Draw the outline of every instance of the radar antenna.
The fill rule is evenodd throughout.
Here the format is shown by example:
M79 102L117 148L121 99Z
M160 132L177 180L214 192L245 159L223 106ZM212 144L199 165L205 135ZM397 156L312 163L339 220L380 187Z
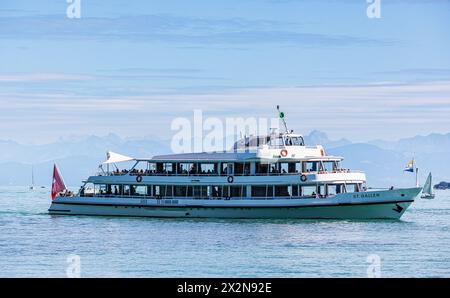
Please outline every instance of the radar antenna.
M290 133L289 132L286 122L284 118L285 116L284 112L281 112L280 109L279 105L277 105L277 109L279 113L279 117L282 121L284 125L286 132L286 133Z

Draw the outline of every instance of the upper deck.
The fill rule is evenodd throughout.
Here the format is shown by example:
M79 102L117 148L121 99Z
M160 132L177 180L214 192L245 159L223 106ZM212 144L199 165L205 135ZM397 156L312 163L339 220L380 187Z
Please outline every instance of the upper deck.
M327 179L338 180L365 181L364 173L342 168L340 163L344 158L337 156L326 155L324 148L320 145L306 146L302 135L294 133L288 130L285 123L286 133L276 133L272 131L269 135L257 136L246 136L237 141L229 151L217 152L205 152L158 155L151 158L132 158L113 153L108 154L108 160L103 163L97 176L90 177L88 181L99 180L94 177L117 176L176 176L180 178L169 180L176 181L189 181L182 176L197 176L203 183L203 177L226 176L247 176L245 180L259 179L258 176L290 176L307 175L309 181L323 181ZM136 163L128 170L120 170L115 163L123 161L132 161ZM279 182L291 178L278 178ZM114 165L114 169L110 171L110 164ZM123 180L117 177L118 181ZM148 177L143 180L148 181ZM102 167L106 164L107 168Z

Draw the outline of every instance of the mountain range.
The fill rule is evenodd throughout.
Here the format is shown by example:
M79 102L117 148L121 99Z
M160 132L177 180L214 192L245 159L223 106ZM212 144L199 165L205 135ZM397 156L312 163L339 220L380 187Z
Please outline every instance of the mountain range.
M170 140L163 140L151 135L133 139L123 138L111 133L105 136L81 136L62 139L52 143L40 145L21 144L11 140L4 141L0 140L0 185L29 185L31 181L31 172L33 167L36 184L50 186L53 162L57 162L68 185L78 186L82 180L95 173L99 164L106 159L106 151L110 150L123 154L135 157L149 157L159 154L170 153ZM397 141L374 140L364 143L356 143L346 139L331 140L326 133L319 131L313 131L304 136L306 145L320 144L325 147L327 154L336 155L344 157L343 167L366 171L368 187L410 186L414 184L414 175L403 171L406 162L414 157L419 168L420 180L423 182L428 172L432 172L436 183L450 178L449 168L450 162L450 134L432 134L401 139Z

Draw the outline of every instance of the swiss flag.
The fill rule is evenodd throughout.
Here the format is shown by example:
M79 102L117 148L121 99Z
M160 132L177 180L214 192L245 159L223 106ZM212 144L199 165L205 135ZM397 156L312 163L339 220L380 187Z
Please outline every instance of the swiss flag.
M62 178L57 169L56 164L54 164L53 174L52 189L52 200L54 200L59 192L66 190L66 187L64 183Z

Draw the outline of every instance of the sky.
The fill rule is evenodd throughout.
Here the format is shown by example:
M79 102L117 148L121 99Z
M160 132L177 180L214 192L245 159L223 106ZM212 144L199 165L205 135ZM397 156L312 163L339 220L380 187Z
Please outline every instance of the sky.
M280 104L290 127L303 134L315 129L327 132L331 138L343 137L356 141L379 139L390 140L422 134L450 132L450 1L381 0L381 18L367 17L368 3L364 0L335 1L331 0L229 0L225 1L191 0L107 0L80 0L80 18L68 18L66 11L69 4L64 0L1 0L0 5L0 140L13 140L25 143L45 143L73 135L103 135L115 133L123 137L152 135L166 139L175 133L170 126L176 117L193 118L193 109L202 109L204 117L272 117L276 115L275 106Z

